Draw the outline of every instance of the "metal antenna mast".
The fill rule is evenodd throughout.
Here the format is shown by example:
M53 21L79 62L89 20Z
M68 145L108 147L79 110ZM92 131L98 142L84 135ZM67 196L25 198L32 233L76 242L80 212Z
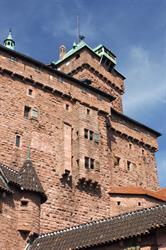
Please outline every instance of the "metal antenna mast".
M80 40L80 25L79 16L77 16L77 41L79 44Z

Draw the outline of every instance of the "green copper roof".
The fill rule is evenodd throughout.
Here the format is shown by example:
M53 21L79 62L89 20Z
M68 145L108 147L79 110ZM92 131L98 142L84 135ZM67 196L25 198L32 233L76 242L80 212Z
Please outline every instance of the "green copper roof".
M10 29L7 37L4 41L4 46L12 50L14 50L15 46L15 41L13 39L11 30Z
M114 64L116 65L116 56L104 46L101 44L99 45L95 48L94 49L89 46L85 41L81 40L77 45L74 41L72 49L67 52L64 56L64 57L60 59L57 61L53 61L52 63L56 65L57 65L74 54L81 49L85 47L86 47L99 57L105 57Z
M87 43L82 40L78 43L77 45L74 41L72 49L67 52L63 58L58 60L59 61L53 61L54 64L58 64L63 61L67 58L71 56L71 55L75 53L84 47L88 47L89 49L93 51L93 50Z
M93 50L95 53L101 57L105 57L109 60L116 65L116 56L109 50L104 46L101 44L99 45L95 48Z

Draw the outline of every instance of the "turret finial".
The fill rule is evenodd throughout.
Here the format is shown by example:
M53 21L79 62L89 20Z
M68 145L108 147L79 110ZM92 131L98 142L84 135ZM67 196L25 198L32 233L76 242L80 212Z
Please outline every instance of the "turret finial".
M4 46L12 50L16 49L15 48L15 41L13 39L12 34L12 30L10 27L9 32L7 37L4 41Z
M30 160L30 144L27 148L27 158L26 156L27 160Z

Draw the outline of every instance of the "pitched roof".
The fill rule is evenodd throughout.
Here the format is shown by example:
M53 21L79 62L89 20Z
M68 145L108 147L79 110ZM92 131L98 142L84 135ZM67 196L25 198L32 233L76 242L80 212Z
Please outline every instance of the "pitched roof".
M166 203L166 187L165 189L163 188L157 191L154 191L140 187L130 186L119 186L115 187L114 186L110 187L109 193L112 194L129 195L145 195L161 201L165 201Z
M7 166L0 163L0 168L4 176L6 177L7 181L13 183L17 184L18 180L17 182L18 175L18 172L15 170L11 168L10 168Z
M12 192L8 186L6 182L2 176L1 174L0 176L0 190L10 192L8 193L12 193Z
M134 237L138 235L150 233L151 230L159 227L166 226L166 205L162 205L154 207L143 209L128 213L123 214L106 219L96 221L74 227L51 233L44 234L39 236L34 242L30 248L30 250L56 250L58 245L58 250L80 249L102 244L107 243L111 243L119 240L126 239L130 237Z
M45 202L46 200L46 196L43 188L35 170L35 168L34 168L31 160L26 160L23 165L19 172L18 178L18 182L22 189L39 193L42 197L42 202Z
M0 165L0 171L4 177L5 177L7 186L9 189L10 191L10 184L14 184L18 186L21 190L25 190L34 192L38 193L41 197L41 202L43 203L45 202L47 198L46 196L43 188L31 161L30 160L26 160L23 165L23 167L19 170L21 171L17 171L5 165L1 164Z

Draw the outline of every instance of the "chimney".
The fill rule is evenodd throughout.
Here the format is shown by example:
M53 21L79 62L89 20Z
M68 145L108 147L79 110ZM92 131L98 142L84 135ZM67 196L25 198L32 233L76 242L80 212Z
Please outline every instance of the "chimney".
M66 53L66 47L63 45L61 45L60 48L60 56L59 54L60 59L63 59Z

